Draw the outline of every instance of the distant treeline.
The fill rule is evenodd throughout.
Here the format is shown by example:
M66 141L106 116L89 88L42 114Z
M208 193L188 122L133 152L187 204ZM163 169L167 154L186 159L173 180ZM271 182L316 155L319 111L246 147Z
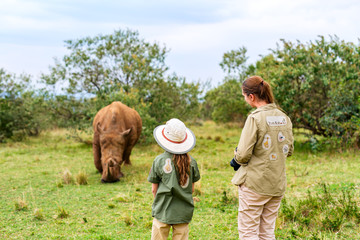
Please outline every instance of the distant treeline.
M280 40L276 48L253 64L247 64L246 48L242 47L225 53L220 65L226 75L219 86L209 89L208 85L197 82L190 82L175 73L169 73L165 60L169 49L156 43L150 43L140 37L138 31L126 30L118 30L112 34L65 41L69 54L60 59L56 59L48 74L44 74L37 80L28 75L17 75L9 73L4 69L0 69L0 143L10 139L19 140L28 135L36 135L43 130L56 127L86 130L90 128L92 120L98 110L113 101L120 101L138 111L142 118L144 127L142 141L149 141L153 129L156 125L174 117L187 121L209 119L219 122L243 122L250 110L245 103L241 91L241 82L250 75L260 75L271 84L278 104L291 118L295 127L309 130L311 137L324 136L332 143L346 147L360 147L360 45L343 41L334 35L326 39L323 35L312 41L305 43Z

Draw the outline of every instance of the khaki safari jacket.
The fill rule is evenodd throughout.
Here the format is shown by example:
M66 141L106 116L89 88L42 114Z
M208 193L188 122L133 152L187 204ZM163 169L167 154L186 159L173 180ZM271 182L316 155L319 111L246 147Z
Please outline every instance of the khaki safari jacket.
M273 103L257 108L248 116L241 134L236 154L235 159L241 166L236 172L232 180L233 184L238 185L245 184L245 186L259 194L271 196L281 196L285 194L286 183L285 162L287 157L292 155L294 147L293 142L292 123L289 117Z

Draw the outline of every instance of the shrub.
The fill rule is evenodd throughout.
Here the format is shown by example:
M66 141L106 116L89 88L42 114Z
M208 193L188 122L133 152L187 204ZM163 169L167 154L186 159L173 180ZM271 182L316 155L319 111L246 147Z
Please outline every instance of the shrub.
M245 102L242 95L241 84L238 80L232 79L227 80L221 85L207 92L205 96L205 101L203 105L203 111L205 111L204 115L208 117L217 122L228 122L233 121L242 122L246 120L246 116L250 109ZM207 113L211 113L209 117Z
M28 135L38 135L40 131L46 127L46 120L48 116L44 96L40 91L36 93L28 89L27 89L31 80L29 76L22 75L18 77L7 73L2 69L0 69L0 142L2 142L6 139L14 137L14 140L21 140Z
M360 108L358 102L360 94L360 87L359 82L360 78L358 74L360 67L360 46L349 42L340 41L337 37L330 37L329 42L321 35L319 39L305 44L300 42L294 43L282 40L282 46L278 45L276 49L256 63L256 74L261 76L266 80L270 81L274 91L275 97L281 106L289 115L292 120L295 127L308 129L314 134L341 139L341 143L345 146L351 144L358 143L358 137L359 129L358 120L360 116Z

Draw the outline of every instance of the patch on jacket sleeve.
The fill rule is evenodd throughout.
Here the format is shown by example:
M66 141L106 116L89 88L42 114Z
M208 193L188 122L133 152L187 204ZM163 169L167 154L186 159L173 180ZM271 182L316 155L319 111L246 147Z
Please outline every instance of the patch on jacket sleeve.
M267 116L266 119L267 123L270 127L277 126L285 126L287 123L286 117L284 116Z
M169 173L171 173L172 169L171 163L171 159L169 158L168 157L165 161L165 165L163 167L163 171L168 174Z
M266 150L268 150L271 146L271 138L269 134L265 134L264 139L262 143L262 147Z
M278 133L278 140L279 142L283 142L285 139L285 137L281 131Z
M285 144L282 149L284 154L287 156L287 155L289 151L289 146L286 144Z

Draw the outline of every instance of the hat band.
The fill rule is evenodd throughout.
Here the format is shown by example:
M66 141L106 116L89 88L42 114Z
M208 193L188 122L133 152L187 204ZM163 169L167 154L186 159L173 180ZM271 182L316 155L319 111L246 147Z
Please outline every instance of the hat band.
M184 139L185 140L180 141L176 142L178 141L173 141L167 138L164 133L165 128L163 128L162 133L163 137L170 142L177 144L180 144L186 141L187 137L187 132Z

